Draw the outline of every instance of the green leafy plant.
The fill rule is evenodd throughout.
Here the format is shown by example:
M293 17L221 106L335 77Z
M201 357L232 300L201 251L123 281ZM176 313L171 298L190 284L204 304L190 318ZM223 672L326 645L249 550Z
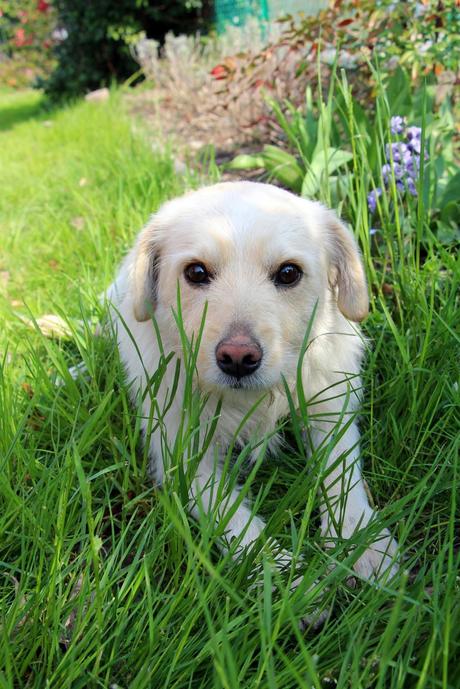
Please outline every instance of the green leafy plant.
M455 0L440 3L435 0L427 0L415 4L409 21L407 14L407 5L386 0L376 3L371 0L333 0L315 16L288 14L279 21L278 28L264 48L235 53L214 66L213 73L222 94L226 96L226 108L234 107L235 101L245 105L237 122L243 135L248 127L248 118L255 139L275 144L280 129L264 98L268 94L284 106L286 100L296 108L303 108L305 89L308 85L315 84L315 99L324 98L334 71L334 65L346 70L348 82L352 88L354 100L368 112L368 104L374 100L377 86L374 71L370 65L376 63L386 79L402 66L412 85L422 86L425 79L437 86L439 103L446 96L454 96L458 75L458 35L459 11ZM317 81L318 65L321 65L321 85ZM250 97L246 103L244 98L249 92Z
M52 3L44 0L25 0L21 2L12 2L8 0L0 0L0 67L0 82L11 87L23 87L31 84L39 77L45 76L51 72L54 66L53 50L56 40L54 33L56 26L56 13Z
M287 152L282 146L266 145L260 154L254 155L244 154L236 156L230 164L231 169L242 169L263 168L268 174L269 179L274 179L287 188L306 197L327 196L333 195L339 197L345 193L350 179L345 167L353 158L352 153L331 144L332 128L332 113L331 100L328 105L320 104L318 116L314 115L311 89L307 89L305 116L289 102L284 103L286 114L275 100L269 98L269 104L284 135L289 148L296 153Z
M281 36L281 42L287 41L292 45L309 43L310 50L315 53L325 46L344 50L348 63L365 64L367 59L378 60L381 64L391 59L390 70L402 65L409 71L413 80L432 72L439 74L446 69L455 71L459 68L455 50L459 44L458 26L460 17L457 0L446 0L440 4L437 0L427 0L415 3L409 19L406 6L402 3L396 3L391 0L382 0L377 3L372 0L334 0L316 17L306 16L299 21L297 17L286 16L284 20L284 32Z
M123 0L115 3L110 0L97 0L90 2L83 0L54 0L59 25L64 33L61 41L56 45L55 52L57 65L50 77L41 83L48 95L55 99L79 95L93 89L110 84L114 80L126 79L139 69L132 54L134 44L144 33L155 38L162 38L168 29L183 29L190 30L197 27L200 3L177 0L168 4L167 9L160 7L145 0Z
M408 217L414 215L425 245L431 232L435 232L447 246L459 241L460 192L455 141L454 102L446 97L441 105L436 105L437 87L435 83L425 84L418 92L414 92L407 69L399 68L389 74L383 70L378 71L371 67L376 85L376 96L366 111L353 96L353 87L349 83L344 69L339 80L333 69L326 101L313 102L311 87L307 89L304 108L295 107L289 100L281 104L267 96L267 102L281 132L281 144L264 146L260 153L237 155L230 164L230 168L244 170L258 168L266 173L266 177L303 196L318 199L331 206L343 208L350 218L354 215L353 201L357 187L368 200L374 231L391 217L405 237L411 234L412 221ZM392 123L398 119L408 123L408 137L416 136L412 142L397 141L392 134ZM398 218L403 208L407 217L400 224ZM425 223L426 231L422 233L421 226ZM428 207L430 213L422 219ZM403 153L406 161L399 160Z

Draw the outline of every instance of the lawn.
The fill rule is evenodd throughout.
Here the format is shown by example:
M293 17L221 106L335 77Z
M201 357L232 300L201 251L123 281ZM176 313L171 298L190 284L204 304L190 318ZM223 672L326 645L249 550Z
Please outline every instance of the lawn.
M0 569L0 687L105 688L224 688L457 689L460 684L459 413L459 262L455 252L425 225L430 205L412 202L395 217L384 203L380 225L381 254L376 258L363 189L357 185L352 201L372 292L371 313L364 326L370 344L364 376L365 397L361 421L365 475L381 513L382 524L393 530L406 555L399 577L380 587L359 581L354 588L347 584L354 556L342 543L326 554L321 547L314 493L316 479L301 448L295 447L266 462L252 479L251 491L261 512L270 518L268 532L305 558L305 583L293 593L258 549L242 563L220 554L207 527L188 518L181 495L159 491L148 478L139 427L112 343L91 334L102 310L96 297L112 278L120 259L151 212L164 200L199 182L194 175L177 176L170 153L153 152L140 126L127 119L119 93L104 103L80 103L50 112L43 109L40 95L4 93L0 96ZM45 338L32 321L47 312L65 317L71 334L60 340ZM321 629L299 629L299 618L316 609L332 611ZM88 372L73 381L66 369L84 360ZM362 181L367 163L357 150L354 165ZM262 572L258 586L254 584L254 561ZM413 228L413 238L402 236L406 227Z

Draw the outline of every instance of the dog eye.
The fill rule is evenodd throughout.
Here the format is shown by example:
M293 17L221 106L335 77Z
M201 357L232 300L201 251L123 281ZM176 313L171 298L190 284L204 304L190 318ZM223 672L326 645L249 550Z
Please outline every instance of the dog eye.
M286 263L281 265L277 272L273 275L273 280L276 286L287 286L291 287L298 283L302 276L302 270L296 265L292 263Z
M211 276L203 263L192 263L185 267L184 273L185 277L190 284L197 285L201 285L210 284Z

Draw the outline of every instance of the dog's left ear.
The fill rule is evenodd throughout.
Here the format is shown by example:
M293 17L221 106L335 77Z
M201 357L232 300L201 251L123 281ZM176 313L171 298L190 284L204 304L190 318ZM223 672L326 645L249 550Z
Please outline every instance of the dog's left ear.
M367 283L360 252L356 241L352 234L333 212L329 211L326 217L327 245L329 260L328 278L330 286L337 291L337 303L340 310L348 320L360 322L368 315L369 301Z

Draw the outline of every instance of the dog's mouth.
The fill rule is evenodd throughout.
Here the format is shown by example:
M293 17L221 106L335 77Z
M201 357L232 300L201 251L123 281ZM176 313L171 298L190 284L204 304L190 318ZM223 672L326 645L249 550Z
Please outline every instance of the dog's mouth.
M227 374L221 373L218 377L216 382L219 387L223 389L242 390L257 390L262 391L267 389L267 383L259 373L256 373L242 377L232 376Z

